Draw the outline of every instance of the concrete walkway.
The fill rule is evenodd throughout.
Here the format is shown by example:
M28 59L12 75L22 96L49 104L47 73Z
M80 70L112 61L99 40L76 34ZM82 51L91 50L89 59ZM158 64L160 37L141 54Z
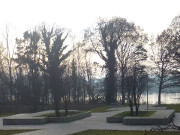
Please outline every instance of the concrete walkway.
M77 132L83 131L89 129L103 129L122 130L148 130L156 126L150 125L139 126L137 125L124 125L120 123L107 123L106 121L106 117L111 116L119 112L121 112L125 110L129 110L128 106L123 108L114 108L115 111L108 112L102 113L92 113L92 116L87 118L70 123L53 123L42 125L3 125L2 120L2 118L0 118L0 129L41 129L36 131L23 133L19 134L20 135L66 135ZM51 112L53 111L43 111L45 112L40 112L32 114L20 114L16 115L17 117L30 116L36 116L44 113ZM178 125L180 125L180 113L176 113L175 119L175 123ZM141 110L145 110L145 106L141 106Z

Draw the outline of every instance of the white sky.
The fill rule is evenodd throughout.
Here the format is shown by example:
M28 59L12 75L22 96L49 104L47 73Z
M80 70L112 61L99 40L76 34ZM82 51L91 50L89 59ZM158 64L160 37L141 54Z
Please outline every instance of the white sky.
M78 35L86 28L96 24L97 19L100 17L105 17L110 18L114 16L120 17L127 18L128 21L132 21L136 24L142 27L149 35L154 34L160 33L163 29L167 28L170 23L174 17L180 13L180 0L0 0L0 25L2 26L6 24L11 24L17 28L21 35L25 30L31 29L30 28L43 22L45 22L48 24L56 24L60 26L60 27L64 27L69 29L73 32Z
M180 14L180 0L0 0L0 41L3 40L1 35L4 30L5 25L9 25L16 29L11 30L12 37L22 36L25 31L31 28L44 22L49 25L56 24L60 26L71 30L73 34L77 37L81 37L83 30L96 24L99 17L113 18L114 16L126 18L129 21L133 21L137 25L141 26L149 36L152 34L156 35L168 27L174 17ZM93 56L92 60L98 62L103 63L101 59L96 56ZM11 48L16 44L12 43Z

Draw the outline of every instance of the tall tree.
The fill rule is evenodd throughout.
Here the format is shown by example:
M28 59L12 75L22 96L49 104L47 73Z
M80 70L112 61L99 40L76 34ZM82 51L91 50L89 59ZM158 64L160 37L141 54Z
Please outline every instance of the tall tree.
M94 101L94 97L93 84L93 69L92 71L93 67L92 68L93 65L90 60L90 58L88 59L87 55L87 51L85 51L85 72L86 76L87 80L86 78L87 82L86 87L87 91L89 98L88 96L89 100L89 104L93 99Z
M10 30L11 30L10 26L6 25L5 27L5 31L6 32L2 33L4 40L4 44L6 47L6 57L7 63L6 61L7 67L6 71L8 74L7 73L8 77L7 75L8 79L8 82L4 82L7 84L8 84L9 88L9 95L11 103L13 99L12 100L13 94L13 61L14 53L15 45L13 40L12 42L12 34Z
M3 58L6 58L6 51L2 43L0 43L0 95L1 101L0 106L1 104L0 114L1 112L4 104L5 106L9 101L9 91L7 91L9 87L9 85L7 85L9 81L9 79L6 72L5 67L6 69L5 65L6 63L6 59Z
M170 65L171 65L171 71L169 76L170 76L169 78L171 79L169 85L168 83L168 87L171 86L179 86L180 78L180 16L176 16L172 21L168 29L169 29L167 33L166 34L168 35L168 39L169 39L167 43L168 44L167 48L169 57L168 57Z
M99 21L96 30L97 30L98 38L96 41L95 39L92 45L93 45L93 51L95 52L104 60L105 64L106 71L105 86L105 91L106 103L109 104L116 102L116 94L117 90L116 85L116 64L115 51L117 47L117 37L116 39L117 34L116 19L112 19L108 21L103 19ZM95 32L94 35L96 38Z
M156 40L156 43L152 43L152 52L153 52L151 57L155 64L156 69L154 69L154 71L158 78L158 103L160 106L161 102L161 96L162 90L168 87L169 87L169 83L170 83L172 78L171 74L173 70L173 66L174 64L170 62L170 54L168 50L168 48L170 40L170 36L172 32L172 30L170 29L166 29L168 30L164 30L160 35L159 34Z
M147 51L144 49L143 45L139 45L138 47L137 45L135 52L134 50L134 55L135 53L133 60L134 58L133 74L133 89L131 90L133 90L132 94L133 92L133 97L136 113L136 115L138 115L140 102L141 96L141 94L145 91L146 87L146 83L147 83L146 79L148 79L147 73L145 71L145 66L141 63L147 59L147 53L146 55Z
M64 33L62 29L57 28L53 27L48 30L47 26L42 26L40 31L41 31L42 40L44 44L45 50L46 60L44 64L46 66L42 66L42 69L47 71L49 75L50 87L51 88L54 101L54 104L56 116L60 116L59 110L60 104L60 100L63 96L63 92L62 88L63 85L62 78L65 67L63 65L63 61L68 57L71 52L72 51L69 51L65 53L65 51L67 47L67 45L64 45L64 41L66 40L67 36L68 35Z
M104 20L101 20L99 21L96 29L94 32L86 33L85 34L86 38L88 34L91 34L91 39L93 48L91 49L95 52L104 60L106 69L107 69L105 82L106 90L106 96L105 94L107 104L110 104L115 102L116 100L116 90L117 92L116 85L116 64L115 51L117 47L116 31L115 20L116 19L113 19L108 21ZM98 39L96 38L97 36L98 38ZM97 35L98 33L98 37Z
M40 49L38 49L40 38L40 36L39 34L36 30L32 32L25 31L23 40L17 39L17 43L19 43L19 47L22 45L20 44L25 44L25 50L24 55L18 54L18 60L20 60L20 63L23 64L27 64L27 65L29 69L29 73L28 71L29 77L30 81L29 79L31 94L31 98L32 104L31 102L32 107L32 111L35 112L37 111L37 105L39 104L40 98L40 88L41 90L40 81L40 76L39 69L38 67L39 63L38 50ZM21 71L23 69L20 69L20 73ZM23 42L20 42L21 41ZM20 76L21 78L21 75Z
M126 92L125 82L125 78L127 73L128 67L134 58L135 56L134 52L136 51L138 46L146 44L148 39L147 36L140 27L136 26L135 25L134 23L124 22L121 27L128 27L125 29L121 29L122 35L118 37L119 42L120 40L118 47L116 51L117 59L118 62L117 63L119 69L120 77L120 82L122 97L122 104L125 104L125 97L127 90Z
M121 69L121 86L122 84L121 89L123 101L123 105L125 102L125 98L124 77L125 71L126 69L125 64L127 61L129 50L127 53L127 50L131 48L133 42L134 43L138 41L137 40L140 36L140 34L137 30L134 24L134 23L127 22L127 20L123 18L114 18L110 20L103 20L103 19L99 21L97 27L94 32L92 31L86 31L85 36L85 37L89 38L89 35L94 35L90 37L92 44L92 50L98 54L104 61L105 63L105 67L107 71L106 74L106 80L105 78L106 84L106 101L108 104L112 103L116 101L117 92L117 88L116 83L117 83L116 79L117 73L117 56L118 54L118 59L120 63L119 66Z

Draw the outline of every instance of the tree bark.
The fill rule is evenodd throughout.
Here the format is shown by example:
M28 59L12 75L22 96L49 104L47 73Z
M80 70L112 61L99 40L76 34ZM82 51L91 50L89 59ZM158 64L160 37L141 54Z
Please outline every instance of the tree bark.
M161 105L161 95L163 82L164 76L164 63L162 63L161 70L161 74L160 79L159 88L158 101L158 105Z

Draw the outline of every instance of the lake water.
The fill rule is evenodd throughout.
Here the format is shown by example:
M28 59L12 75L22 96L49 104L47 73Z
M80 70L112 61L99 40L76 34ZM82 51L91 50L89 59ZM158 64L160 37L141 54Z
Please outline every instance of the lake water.
M180 93L162 93L161 96L161 103L164 104L180 104ZM158 93L150 93L148 97L149 98L148 102L150 103L148 104L157 104L158 100ZM147 99L147 96L145 92L142 96L142 101L141 99L142 103L146 103Z

